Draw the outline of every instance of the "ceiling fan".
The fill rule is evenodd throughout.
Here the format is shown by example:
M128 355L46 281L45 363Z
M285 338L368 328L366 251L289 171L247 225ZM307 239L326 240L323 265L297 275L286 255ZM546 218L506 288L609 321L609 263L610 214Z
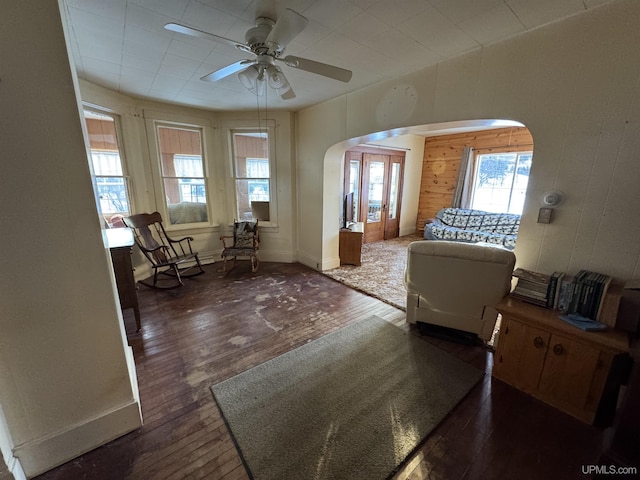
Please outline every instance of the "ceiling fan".
M352 76L352 71L335 66L300 57L289 55L283 56L287 44L305 28L309 20L299 13L287 8L279 17L275 13L275 9L267 7L269 1L264 1L257 6L255 25L246 32L244 43L176 23L167 23L164 28L171 31L191 36L209 39L224 44L232 46L246 53L252 54L255 58L241 60L202 77L204 81L215 82L236 73L243 86L256 95L264 94L267 82L284 100L295 98L295 94L283 72L275 62L281 62L288 66L344 82L349 82Z

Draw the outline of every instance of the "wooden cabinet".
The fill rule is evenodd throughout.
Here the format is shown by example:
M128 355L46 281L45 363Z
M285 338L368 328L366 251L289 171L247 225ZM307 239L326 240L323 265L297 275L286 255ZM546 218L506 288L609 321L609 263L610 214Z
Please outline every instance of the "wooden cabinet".
M127 228L119 228L115 229L106 230L107 245L110 250L115 278L121 307L123 309L133 308L136 323L137 331L141 330L140 316L136 286L131 258L132 248L134 242L131 230Z
M341 229L339 233L339 250L340 264L349 264L358 266L361 265L361 252L363 240L364 226L363 222L358 222L349 229Z
M558 311L543 308L508 297L496 307L502 315L502 320L498 345L494 361L493 376L515 387L590 424L595 421L604 397L617 394L628 352L628 339L625 333L612 330L601 332L585 332L560 320ZM615 399L606 398L606 404L615 404ZM607 416L606 412L601 412L603 419Z

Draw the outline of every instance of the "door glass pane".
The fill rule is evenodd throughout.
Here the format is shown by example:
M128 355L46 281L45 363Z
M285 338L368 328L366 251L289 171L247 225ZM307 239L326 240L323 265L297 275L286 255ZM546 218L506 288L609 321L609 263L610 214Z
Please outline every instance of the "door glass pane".
M357 222L359 218L359 197L360 175L360 160L351 160L349 170L349 191L344 193L349 193L353 192L353 219Z
M368 202L367 223L375 223L381 221L382 209L382 201L384 173L384 162L371 162L369 169L369 179Z
M397 213L399 183L400 163L393 163L391 171L390 193L389 208L389 219L396 219Z

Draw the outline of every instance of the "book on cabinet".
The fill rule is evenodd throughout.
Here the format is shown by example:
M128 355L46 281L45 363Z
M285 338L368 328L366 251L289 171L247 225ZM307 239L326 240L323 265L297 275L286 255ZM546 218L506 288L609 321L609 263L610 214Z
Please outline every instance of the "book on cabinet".
M582 316L611 326L615 326L618 307L620 300L619 287L613 285L613 277L602 273L582 269L572 276L560 271L556 271L551 274L544 274L520 268L517 268L512 275L518 280L510 296L540 306L558 310L564 314L578 314Z

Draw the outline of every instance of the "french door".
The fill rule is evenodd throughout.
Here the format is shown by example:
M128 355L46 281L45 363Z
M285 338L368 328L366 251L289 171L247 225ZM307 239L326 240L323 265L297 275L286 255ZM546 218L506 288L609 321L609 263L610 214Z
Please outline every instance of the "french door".
M399 237L399 226L404 160L404 152L387 151L383 153L373 153L349 151L348 157L350 165L349 169L345 171L345 179L351 189L356 184L361 186L358 197L358 220L364 223L364 243ZM354 169L354 165L359 159L361 163L361 168ZM355 172L360 175L360 179L352 178ZM347 178L347 171L351 173Z

